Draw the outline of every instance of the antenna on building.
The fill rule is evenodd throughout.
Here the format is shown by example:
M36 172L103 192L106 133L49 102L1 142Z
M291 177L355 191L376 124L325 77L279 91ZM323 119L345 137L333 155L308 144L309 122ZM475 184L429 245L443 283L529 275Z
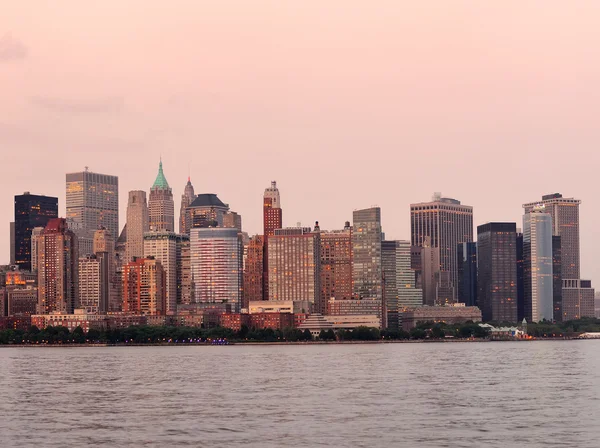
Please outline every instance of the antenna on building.
M87 166L83 167L85 168L85 172L88 172L89 171L89 167Z

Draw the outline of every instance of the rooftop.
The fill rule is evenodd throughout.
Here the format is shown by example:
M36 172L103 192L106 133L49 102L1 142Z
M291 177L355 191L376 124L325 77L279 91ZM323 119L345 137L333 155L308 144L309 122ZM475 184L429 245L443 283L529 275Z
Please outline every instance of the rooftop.
M189 207L219 207L228 208L228 205L224 203L218 198L216 194L209 193L207 194L201 194L197 195L195 200L191 203Z

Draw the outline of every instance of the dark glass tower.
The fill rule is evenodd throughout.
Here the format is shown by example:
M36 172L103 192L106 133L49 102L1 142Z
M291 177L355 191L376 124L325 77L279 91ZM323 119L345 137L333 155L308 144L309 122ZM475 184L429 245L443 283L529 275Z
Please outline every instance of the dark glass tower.
M473 242L466 242L458 245L458 301L467 305L465 306L477 306L477 243Z
M58 218L58 198L39 195L33 195L26 191L23 195L17 195L14 202L15 206L15 263L23 270L31 271L31 236L33 228L38 227L45 227L51 218Z

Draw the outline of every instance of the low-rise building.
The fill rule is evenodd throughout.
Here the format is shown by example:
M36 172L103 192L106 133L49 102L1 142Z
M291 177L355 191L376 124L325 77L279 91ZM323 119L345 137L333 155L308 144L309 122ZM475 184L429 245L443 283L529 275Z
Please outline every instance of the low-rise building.
M409 331L420 323L430 322L452 324L463 323L468 321L481 322L482 318L480 308L471 306L422 306L424 307L408 308L401 311L402 330Z
M6 295L7 297L7 316L31 315L37 314L38 289L33 287L29 286L25 288L17 288L8 290Z
M274 300L270 301L249 301L248 314L273 313L305 313L310 312L312 304L308 301L296 301L286 300L278 301Z

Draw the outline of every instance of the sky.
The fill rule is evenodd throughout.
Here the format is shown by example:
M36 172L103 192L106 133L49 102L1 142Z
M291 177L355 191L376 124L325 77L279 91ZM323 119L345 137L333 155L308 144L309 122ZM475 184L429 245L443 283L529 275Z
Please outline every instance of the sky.
M410 239L409 203L428 201L435 191L474 207L475 225L493 221L515 221L522 227L522 204L555 192L581 199L582 276L600 282L600 263L592 254L600 252L600 240L594 232L600 221L598 175L600 131L600 2L593 0L455 0L451 1L277 0L78 1L0 0L0 264L9 262L9 222L14 219L13 196L26 191L58 197L61 216L65 209L65 173L84 170L120 176L120 226L124 225L128 190L150 190L162 155L165 175L173 189L176 211L189 173L197 193L215 193L243 217L243 229L254 235L262 229L262 193L276 179L281 193L284 225L313 225L317 219L323 229L341 228L356 209L379 205L387 239Z

